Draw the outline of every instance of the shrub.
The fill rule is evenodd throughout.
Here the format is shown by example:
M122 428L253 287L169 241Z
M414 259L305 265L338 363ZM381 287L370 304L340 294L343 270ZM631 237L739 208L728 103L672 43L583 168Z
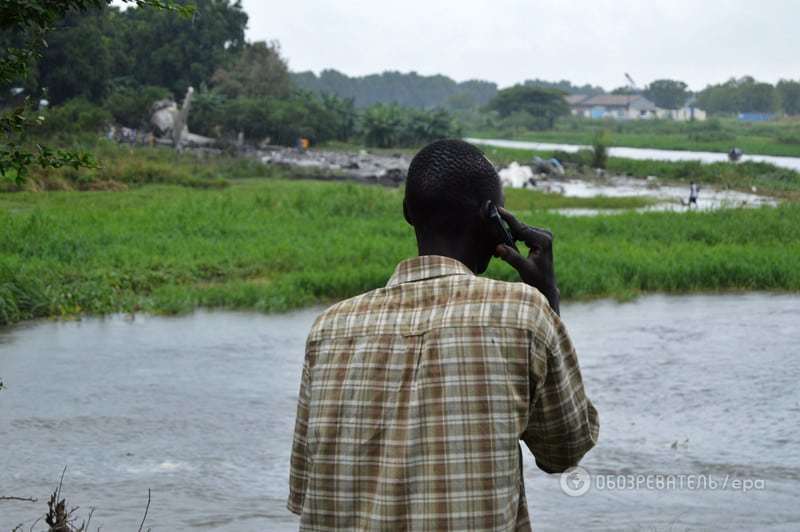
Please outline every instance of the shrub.
M106 109L94 104L83 98L78 98L69 101L59 106L53 107L42 112L44 120L37 132L46 136L58 135L62 136L87 132L100 132L112 122L112 116Z
M163 87L151 86L132 87L128 86L115 87L104 102L104 106L113 117L116 123L131 128L138 128L147 124L151 105L156 101L171 96L170 92Z
M594 136L592 144L593 153L592 164L593 168L600 168L605 169L608 161L608 146L609 142L608 135L605 131L599 131Z
M368 108L361 117L361 130L366 144L373 147L384 148L418 146L438 139L457 136L461 133L448 111L441 109L426 111L401 107L397 105L376 104Z

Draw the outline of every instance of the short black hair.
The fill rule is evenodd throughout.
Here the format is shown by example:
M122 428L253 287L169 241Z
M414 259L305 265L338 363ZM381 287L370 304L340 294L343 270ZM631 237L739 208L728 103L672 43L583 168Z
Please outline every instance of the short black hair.
M498 201L502 188L498 174L493 165L478 148L464 141L456 139L445 139L436 141L426 146L415 155L409 167L405 191L406 207L414 225L419 229L432 229L438 232L451 233L461 230L475 217L486 200Z

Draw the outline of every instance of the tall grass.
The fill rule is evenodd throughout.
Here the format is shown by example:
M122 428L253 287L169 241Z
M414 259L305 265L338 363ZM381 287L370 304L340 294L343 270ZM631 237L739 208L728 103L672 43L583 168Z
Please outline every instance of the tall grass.
M414 233L402 218L402 190L348 184L276 180L242 181L223 189L198 189L166 185L151 185L120 192L24 192L0 195L0 323L6 324L35 317L123 311L182 312L201 306L277 311L342 298L383 285L398 261L415 253ZM800 290L800 206L792 204L773 209L727 210L709 213L633 213L599 218L567 218L536 209L554 205L555 199L528 191L509 191L508 204L530 223L549 227L555 232L556 268L564 298L629 295L645 291L729 290L733 289ZM512 281L517 276L507 265L493 261L488 275Z
M225 156L210 156L206 157L188 152L181 154L168 147L144 148L129 147L90 136L85 138L72 136L66 145L91 152L99 164L94 168L77 168L68 167L43 169L33 166L26 182L18 187L12 179L0 180L0 191L35 190L116 190L148 184L170 184L198 188L222 188L229 185L229 179L261 177L287 177L287 169L262 164L258 161L241 157Z

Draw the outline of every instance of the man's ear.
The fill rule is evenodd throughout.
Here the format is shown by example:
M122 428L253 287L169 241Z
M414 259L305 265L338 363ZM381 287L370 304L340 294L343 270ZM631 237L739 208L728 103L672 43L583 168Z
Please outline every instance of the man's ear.
M412 226L414 225L411 219L408 208L406 199L404 197L403 204L403 213L404 217L408 224Z
M482 222L487 222L489 219L489 212L490 206L493 202L490 200L486 200L480 207L479 215Z

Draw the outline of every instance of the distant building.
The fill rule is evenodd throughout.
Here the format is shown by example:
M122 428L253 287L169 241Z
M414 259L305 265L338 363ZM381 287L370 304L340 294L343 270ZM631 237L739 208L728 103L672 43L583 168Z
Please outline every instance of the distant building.
M604 94L595 96L571 95L566 97L567 102L570 106L573 115L596 119L610 118L619 119L646 119L656 117L657 106L642 95L618 95Z
M706 112L693 106L693 101L688 102L682 109L670 110L658 108L655 104L643 96L635 94L631 95L616 95L608 94L591 96L579 95L567 95L565 99L570 107L572 115L594 119L604 119L609 118L621 120L650 119L656 118L671 119L680 121L697 120L702 121L706 119Z
M570 94L563 97L572 110L573 114L577 114L574 112L577 106L578 107L580 103L586 100L591 97L589 95L577 94Z

